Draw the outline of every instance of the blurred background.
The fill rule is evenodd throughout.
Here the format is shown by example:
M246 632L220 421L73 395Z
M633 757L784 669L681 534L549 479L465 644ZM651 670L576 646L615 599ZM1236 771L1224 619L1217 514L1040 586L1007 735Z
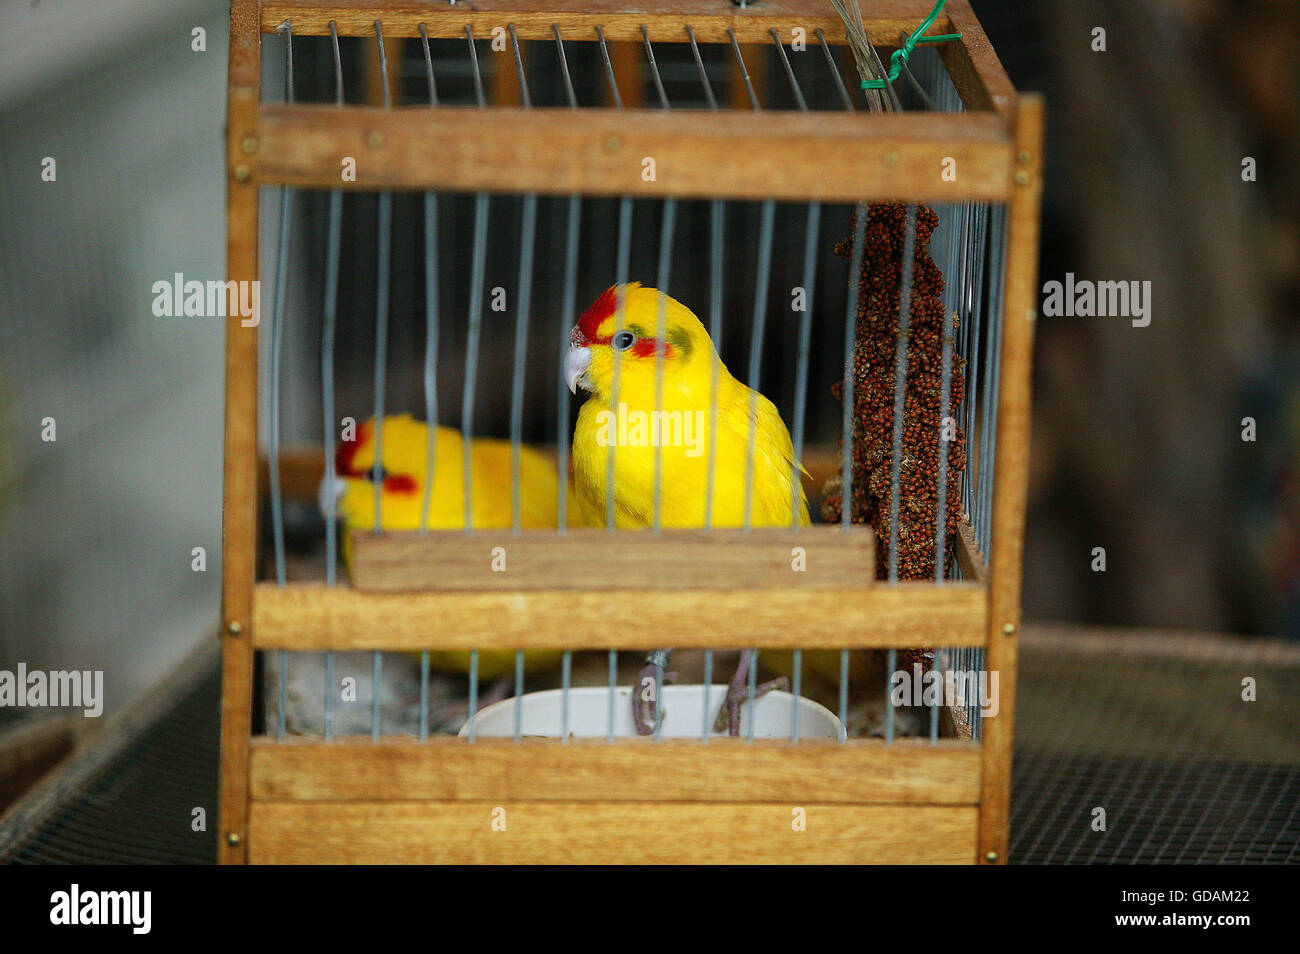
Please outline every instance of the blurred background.
M1207 632L1300 639L1300 194L1293 173L1300 165L1300 12L1291 0L972 0L1016 87L1048 95L1048 148L1040 283L1065 277L1152 282L1152 321L1145 329L1115 318L1040 318L1036 353L1034 434L1024 593L1028 621L1135 627ZM203 0L20 0L0 10L0 667L103 669L108 713L119 711L202 645L212 645L219 608L223 328L220 319L155 318L152 285L179 273L203 280L224 275L224 144L227 5ZM299 320L286 337L285 435L300 443L316 436L319 395L302 374L318 360L308 322ZM341 412L366 415L368 343L340 339ZM320 261L322 206L317 195L298 205L293 268ZM324 57L303 57L296 83L301 98L330 98L331 67ZM373 249L374 197L359 196L346 207L349 240ZM414 45L391 51L398 92L419 90L424 65ZM373 301L373 261L344 270L343 296ZM417 348L400 289L394 297L394 355ZM511 340L484 339L483 382L509 366ZM280 42L264 39L264 86L272 97L282 86ZM290 290L289 314L319 314L319 287L302 282ZM419 410L419 380L397 374L388 406ZM538 429L557 399L552 376L537 374ZM264 195L263 261L276 242L276 195ZM414 270L418 241L394 244L394 274ZM377 96L370 72L348 74L349 100ZM469 76L439 75L448 100L469 101ZM578 297L588 301L614 277L593 266ZM418 210L398 205L395 227L418 232ZM723 351L732 368L743 368L743 331ZM460 380L447 377L444 421L452 421ZM512 288L513 252L488 281ZM482 385L485 415L505 400L501 389ZM484 58L489 83L511 84L511 74ZM650 242L633 272L653 275ZM216 697L187 696L194 711L208 712ZM518 235L514 210L500 220L503 234ZM827 242L843 234L843 223L827 216ZM1256 440L1242 440L1244 417L1255 420ZM1245 158L1255 160L1257 180L1242 181ZM1095 547L1106 550L1106 571L1093 570ZM55 181L41 179L47 156L55 160ZM815 400L833 408L826 388L815 385ZM1105 29L1106 50L1093 50L1097 27Z

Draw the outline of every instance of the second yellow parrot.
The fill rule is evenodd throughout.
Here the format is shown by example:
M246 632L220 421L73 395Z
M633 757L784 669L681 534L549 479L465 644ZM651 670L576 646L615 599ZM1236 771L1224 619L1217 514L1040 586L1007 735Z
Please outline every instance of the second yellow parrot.
M358 425L354 440L340 442L334 464L338 479L336 513L348 529L371 529L375 526L374 477L381 480L380 526L389 530L419 530L426 483L428 426L406 414L385 417L382 430L382 458L378 475L375 470L375 430L373 417ZM512 524L512 458L510 441L477 437L471 441L471 493L473 529L509 529ZM463 438L458 430L438 425L435 430L433 483L426 526L431 529L461 529L465 528ZM533 448L522 446L520 458L520 493L521 527L527 530L556 528L558 483L555 464ZM506 649L479 651L479 677L487 680L512 672L516 654ZM430 652L430 664L436 668L467 672L471 664L469 650ZM533 651L526 654L528 665L549 665L559 658L559 651ZM346 565L351 568L350 536L344 533L342 550Z

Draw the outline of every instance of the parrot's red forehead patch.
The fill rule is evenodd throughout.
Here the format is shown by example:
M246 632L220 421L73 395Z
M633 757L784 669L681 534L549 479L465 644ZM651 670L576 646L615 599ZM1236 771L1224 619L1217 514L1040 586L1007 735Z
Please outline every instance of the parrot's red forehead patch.
M589 342L596 342L599 338L599 327L606 319L615 314L618 305L617 286L612 286L601 294L579 319L578 327L583 337Z
M614 315L619 305L617 286L611 286L583 313L570 336L570 343L576 347L612 344L613 335L599 335L600 325L608 318ZM636 357L654 356L661 347L666 359L675 355L674 345L649 336L644 330L634 323L629 323L624 327L637 335L637 340L627 353ZM624 288L631 289L640 287L634 283ZM668 338L678 340L670 333Z

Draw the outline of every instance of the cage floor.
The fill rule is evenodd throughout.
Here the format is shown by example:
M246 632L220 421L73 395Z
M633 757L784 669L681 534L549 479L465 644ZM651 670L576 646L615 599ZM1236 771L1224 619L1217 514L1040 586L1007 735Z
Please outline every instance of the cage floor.
M1022 863L1283 863L1300 861L1300 741L1294 732L1300 701L1300 647L1201 635L1027 626L1021 656L1018 738L1014 773L1010 859ZM84 751L62 774L0 821L0 860L18 863L209 863L215 856L219 676L212 658L162 697L127 731L105 734L113 752ZM195 807L207 807L207 832L191 831ZM1242 701L1242 679L1256 679L1257 702ZM1097 807L1106 812L1106 831L1093 830Z

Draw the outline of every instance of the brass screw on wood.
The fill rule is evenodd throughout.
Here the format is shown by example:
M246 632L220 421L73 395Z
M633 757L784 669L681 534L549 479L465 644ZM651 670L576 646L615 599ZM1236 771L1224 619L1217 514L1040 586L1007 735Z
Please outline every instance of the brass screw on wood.
M243 139L241 145L244 152L250 154L254 153L258 147L258 139L254 136L248 136Z
M1026 150L1022 150L1018 155L1018 161L1025 165L1032 161L1032 154Z
M1024 170L1018 170L1014 176L1014 181L1019 185L1026 185L1030 180L1029 174Z
M1015 624L1011 623L1005 623L1002 628L1003 634L1009 636L1014 635L1016 628Z
M242 182L247 180L250 175L249 166L240 164L240 165L235 167L233 171L235 179Z
M233 831L228 833L226 838L228 845L234 847L239 845L241 840L238 833Z
M227 624L227 630L231 636L237 636L241 634L243 630L242 624L239 621L233 620Z
M884 159L885 164L890 167L893 167L897 165L899 160L899 155L895 152L892 151L885 154Z
M383 134L377 131L372 131L367 134L367 145L373 149L378 149L383 145L384 141Z
M990 863L996 863L998 859L998 853L994 851L989 851L986 855L986 861Z
M621 139L615 135L610 135L605 142L605 147L608 152L613 153L618 152L622 144Z

